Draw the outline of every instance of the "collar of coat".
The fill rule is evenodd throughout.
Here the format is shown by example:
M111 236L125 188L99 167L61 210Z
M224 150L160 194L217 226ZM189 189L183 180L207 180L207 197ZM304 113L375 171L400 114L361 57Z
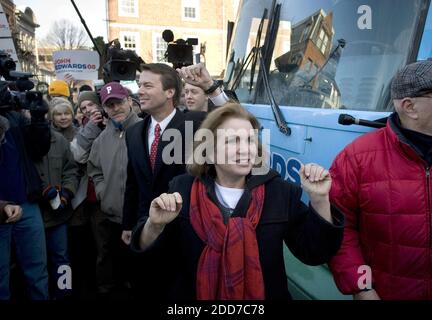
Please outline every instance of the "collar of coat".
M110 121L108 121L107 127L110 127L115 130L122 131L126 130L128 127L134 124L141 119L138 116L138 115L131 111L127 117L126 116L125 120L120 123L114 120L110 119Z
M401 125L400 120L396 112L390 115L390 116L385 129L389 135L389 136L393 143L401 148L402 152L410 158L418 162L419 161L426 163L426 162L423 158L423 152L411 141L404 135L402 129Z

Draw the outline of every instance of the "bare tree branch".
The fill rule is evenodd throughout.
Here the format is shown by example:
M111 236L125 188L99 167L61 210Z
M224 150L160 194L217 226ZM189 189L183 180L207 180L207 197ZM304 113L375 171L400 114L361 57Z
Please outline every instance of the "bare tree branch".
M41 44L45 46L52 47L58 50L66 50L83 49L89 47L88 41L88 37L83 28L75 25L70 21L65 19L54 21L51 27L50 31L46 37L42 41L41 39Z

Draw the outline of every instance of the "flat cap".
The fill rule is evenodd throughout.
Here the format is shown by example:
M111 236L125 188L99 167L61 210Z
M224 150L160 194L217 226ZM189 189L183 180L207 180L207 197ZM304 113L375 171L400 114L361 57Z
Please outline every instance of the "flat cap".
M391 95L392 99L401 99L409 97L419 97L424 95L432 91L432 60L427 60L410 64L406 66L397 72L392 81L391 88Z

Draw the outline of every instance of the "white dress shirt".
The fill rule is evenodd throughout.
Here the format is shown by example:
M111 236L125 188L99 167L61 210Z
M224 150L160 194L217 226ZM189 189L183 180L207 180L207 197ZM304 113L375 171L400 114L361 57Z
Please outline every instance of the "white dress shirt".
M155 130L156 124L160 124L159 125L161 129L160 133L161 137L163 133L169 123L175 115L176 113L176 109L174 109L165 119L158 123L153 117L151 117L151 123L148 130L148 147L149 155L151 152L151 146L153 142L155 136L154 132Z

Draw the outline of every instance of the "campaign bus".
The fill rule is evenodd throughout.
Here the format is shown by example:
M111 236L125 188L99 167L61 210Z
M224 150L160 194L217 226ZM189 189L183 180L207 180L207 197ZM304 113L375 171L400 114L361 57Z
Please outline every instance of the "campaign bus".
M235 92L241 103L258 118L263 128L270 130L270 165L288 181L300 183L299 170L301 163L314 162L329 168L336 155L355 138L367 132L383 126L393 107L390 95L391 80L398 69L411 62L432 58L432 10L430 0L284 0L244 0L240 3L227 54L227 64L224 81L225 87ZM285 260L290 291L294 299L351 299L351 296L343 296L335 286L331 273L326 265L314 267L303 265L286 248Z

